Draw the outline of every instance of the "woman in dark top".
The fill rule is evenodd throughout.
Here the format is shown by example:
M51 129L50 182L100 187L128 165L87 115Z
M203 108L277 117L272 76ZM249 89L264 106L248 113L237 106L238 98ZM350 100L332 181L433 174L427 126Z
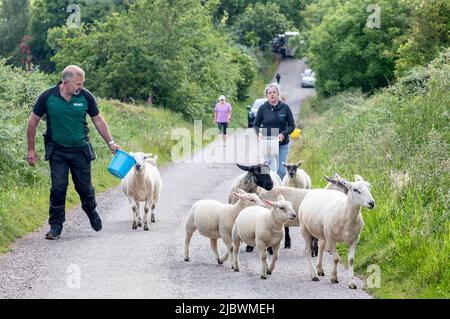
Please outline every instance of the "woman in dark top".
M289 147L289 136L295 128L295 124L292 112L289 106L281 100L279 83L271 83L266 87L265 92L267 100L258 110L253 126L260 141L266 140L269 144L270 137L278 139L278 148L277 152L270 151L264 155L265 161L269 163L270 169L278 174L282 180L286 173L286 169L281 162L287 162ZM285 248L291 247L289 232L289 228L285 226ZM253 246L247 246L245 251L249 252L253 251ZM272 255L271 246L268 250ZM263 148L267 147L264 143Z
M260 140L267 137L277 137L279 146L278 153L273 156L269 156L265 155L265 159L269 164L272 170L276 172L282 180L286 173L286 169L282 164L282 162L287 162L289 147L289 136L293 131L295 127L295 124L292 112L290 108L287 104L280 100L280 88L277 83L273 83L266 86L265 93L267 100L258 110L254 123L254 128Z

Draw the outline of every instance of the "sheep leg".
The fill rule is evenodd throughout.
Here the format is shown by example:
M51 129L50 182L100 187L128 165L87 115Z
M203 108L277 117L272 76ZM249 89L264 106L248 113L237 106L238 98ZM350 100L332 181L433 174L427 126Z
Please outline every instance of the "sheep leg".
M319 250L318 259L316 267L318 275L321 276L325 276L323 269L323 254L325 249L326 241L324 240L319 240Z
M136 230L138 227L140 216L140 212L139 202L135 201L133 201L132 206L133 214L134 212L134 217L132 227L133 230Z
M313 265L311 257L311 248L312 236L307 229L303 226L301 228L302 235L304 239L305 245L305 251L307 262L312 280L313 281L319 281L318 275L316 270L314 266Z
M227 260L229 256L232 256L232 241L230 234L227 233L225 234L226 233L222 234L222 239L225 244L227 247L227 252L222 256L219 259L222 263ZM232 257L230 259L231 265L232 267Z
M232 269L234 269L234 271L239 272L238 254L239 252L240 246L240 242L241 244L240 238L236 238L238 239L233 240L232 255Z
M271 262L269 267L266 274L271 275L275 267L275 264L279 256L279 252L281 247L281 242L278 243L272 246L273 250L273 254Z
M220 260L220 254L218 246L218 239L216 238L210 238L210 244L214 255L216 260L217 260L218 264L222 264L222 262Z
M353 269L354 259L355 252L358 241L359 240L354 240L354 241L350 243L349 248L348 260L349 270L349 288L352 289L357 289L356 283L354 277L354 273Z
M184 259L187 263L189 260L189 249L190 241L197 227L188 221L186 225L185 247L185 257Z
M155 223L155 216L154 212L155 208L155 203L152 203L151 210L151 222L154 223Z
M289 232L289 227L285 227L284 230L285 228L285 241L284 248L290 249L291 247L291 238Z
M256 241L256 247L259 252L260 256L260 261L261 279L267 279L268 262L267 259L267 252L265 243L261 241Z
M148 231L149 230L148 221L148 217L149 207L151 202L148 198L145 202L144 207L144 231Z
M331 252L332 252L334 260L333 259L334 263L333 268L331 276L331 282L334 283L338 283L339 281L337 275L337 266L339 262L339 255L336 248L336 242L331 242L333 243L330 243Z

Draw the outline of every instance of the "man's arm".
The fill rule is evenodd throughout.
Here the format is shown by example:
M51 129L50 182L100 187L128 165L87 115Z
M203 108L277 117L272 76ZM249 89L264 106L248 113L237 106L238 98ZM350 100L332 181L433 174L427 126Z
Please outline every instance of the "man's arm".
M107 144L113 154L115 154L116 150L121 148L116 144L115 144L111 136L108 125L100 114L97 115L91 118L94 125L99 133Z
M30 116L28 121L27 132L27 161L29 165L34 166L35 166L37 160L35 148L35 143L36 133L39 122L41 118L37 116L33 111Z

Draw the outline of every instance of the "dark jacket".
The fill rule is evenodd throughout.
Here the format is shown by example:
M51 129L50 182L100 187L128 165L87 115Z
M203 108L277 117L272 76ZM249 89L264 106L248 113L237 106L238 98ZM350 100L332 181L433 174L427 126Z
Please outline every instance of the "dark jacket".
M257 113L253 126L257 135L262 127L263 131L261 132L266 136L276 136L280 133L284 135L285 139L279 145L284 145L289 143L289 136L295 128L295 124L292 112L289 106L285 103L281 101L274 107L271 106L268 101L261 105Z

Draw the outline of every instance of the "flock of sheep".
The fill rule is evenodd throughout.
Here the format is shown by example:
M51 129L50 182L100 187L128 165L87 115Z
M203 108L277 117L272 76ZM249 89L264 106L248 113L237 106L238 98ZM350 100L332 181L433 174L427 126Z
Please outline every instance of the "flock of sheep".
M331 283L338 283L337 268L339 257L336 247L336 243L347 243L349 247L348 259L349 273L349 288L356 289L353 268L355 251L363 225L361 207L374 208L375 204L371 192L371 186L360 175L355 175L355 182L350 182L336 174L331 178L326 177L329 183L324 189L311 189L311 179L305 171L299 168L301 161L295 164L285 164L287 173L283 180L270 170L266 163L248 166L237 164L245 172L235 179L229 193L229 204L209 199L200 200L194 203L187 216L185 230L184 260L189 261L189 244L195 231L210 239L211 248L216 261L221 264L229 258L232 270L239 271L239 254L241 241L256 248L260 255L260 275L263 280L273 273L279 255L282 239L289 236L284 227L299 227L305 242L307 263L312 281L318 281L320 276L324 276L322 264L324 250L330 251L334 258L334 264L331 276ZM136 229L142 225L139 209L139 202L144 202L144 230L148 230L148 214L151 207L151 222L155 222L154 210L159 198L162 184L156 163L158 157L141 153L133 153L136 164L122 181L122 189L132 205L134 215L132 228ZM318 259L315 268L312 262L314 246L314 238L318 238ZM221 256L218 245L220 237L228 250ZM274 253L269 266L268 247Z

